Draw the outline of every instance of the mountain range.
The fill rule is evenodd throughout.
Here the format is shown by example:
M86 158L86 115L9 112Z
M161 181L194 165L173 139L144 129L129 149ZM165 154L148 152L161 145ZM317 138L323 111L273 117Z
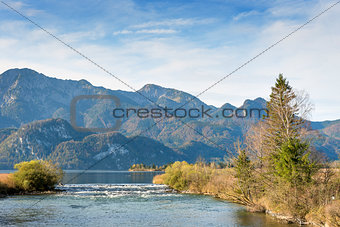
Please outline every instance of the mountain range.
M185 160L192 162L201 157L207 160L214 159L220 159L227 155L227 151L233 151L233 143L238 139L242 140L245 134L251 125L258 121L260 116L244 116L244 110L255 109L264 109L267 101L260 97L253 100L245 100L242 106L238 107L241 118L221 118L223 109L234 110L238 108L228 103L219 108L207 104L195 97L185 92L174 89L148 84L136 92L112 90L101 87L97 87L86 81L63 80L49 77L30 69L10 69L0 75L0 168L10 168L16 162L36 158L51 159L59 162L64 168L75 169L82 169L96 162L105 154L111 156L93 167L99 169L127 169L130 165L135 163L156 164L160 165L177 160ZM111 132L101 133L76 131L70 124L70 103L73 98L81 95L111 95L117 97L120 101L119 108L128 109L177 108L182 106L187 112L190 108L205 109L210 109L209 114L214 117L182 118L141 118L134 115L122 118L122 124L118 132ZM89 100L79 100L76 106L76 124L81 127L92 128L109 128L117 123L117 119L113 118L112 113L113 108L118 107L110 100ZM340 120L335 121L311 122L311 133L316 135L313 145L319 150L327 155L329 159L337 159L340 146Z

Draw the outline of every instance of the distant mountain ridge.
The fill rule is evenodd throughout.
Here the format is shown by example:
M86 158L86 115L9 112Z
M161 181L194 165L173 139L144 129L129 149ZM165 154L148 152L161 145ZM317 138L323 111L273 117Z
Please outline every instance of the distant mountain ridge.
M75 131L68 122L62 119L47 119L25 125L5 136L0 144L0 169L11 169L13 165L21 161L36 159L45 159L52 160L65 169L85 169L89 167L93 169L104 169L125 170L135 163L143 163L149 165L155 164L162 165L179 160L185 160L191 162L195 161L200 155L207 156L201 151L188 155L179 150L175 151L159 142L149 138L140 136L134 137L128 137L116 132L111 132L99 134L80 133ZM209 157L214 156L218 158L222 158L221 154L214 152ZM185 147L191 151L190 146L196 146L191 144Z
M193 161L199 156L209 159L223 157L227 150L233 150L233 142L239 139L242 140L249 127L258 120L258 116L251 118L221 118L223 108L235 109L238 108L228 103L219 108L206 104L197 98L185 92L152 84L148 84L136 92L113 90L94 86L85 80L76 81L72 80L64 80L48 77L30 69L10 69L0 75L0 155L4 154L13 155L17 149L24 150L24 142L19 146L18 138L12 135L22 133L24 125L32 122L39 121L34 127L48 127L40 121L51 118L58 119L60 124L62 119L69 121L70 117L70 103L73 98L80 95L113 95L119 98L122 108L150 108L158 106L172 108L177 108L187 103L184 109L201 107L210 108L210 113L214 118L187 118L177 119L171 118L162 120L149 118L142 119L135 116L128 118L123 118L123 123L119 131L124 137L142 136L150 138L163 144L177 154L181 154L183 159ZM115 124L112 114L112 103L87 101L79 104L77 115L77 125L93 128L100 127L109 127ZM311 122L312 127L317 131L319 136L314 145L332 159L336 159L340 146L339 126L340 120L335 121ZM51 138L57 138L52 147L46 147L39 145L33 153L42 151L41 158L50 157L52 151L58 147L59 158L63 149L74 147L80 150L84 147L91 146L78 144L89 134L83 135L77 131L69 138L64 140L52 130L50 135L43 139L47 141ZM253 100L245 100L240 109L265 108L267 102L262 98L257 98ZM27 149L26 155L22 155L22 160L33 158ZM67 132L71 133L72 127L63 124ZM33 143L34 135L29 141ZM99 149L110 149L104 146ZM68 160L61 159L64 164ZM68 163L68 167L75 166ZM121 168L115 164L115 168Z
M66 120L60 119L54 119L50 120L43 120L34 122L23 126L16 130L14 130L4 138L0 144L0 166L5 166L10 167L18 161L22 160L41 159L47 159L55 147L62 142L71 140L75 141L80 140L90 134L86 133L80 133L74 130Z

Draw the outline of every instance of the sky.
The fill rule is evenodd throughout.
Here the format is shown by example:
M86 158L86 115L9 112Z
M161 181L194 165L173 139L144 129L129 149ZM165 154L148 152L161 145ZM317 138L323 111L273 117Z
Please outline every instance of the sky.
M155 84L184 91L193 95L197 95L282 38L337 1L299 1L258 1L208 0L204 1L180 0L162 1L124 0L104 1L88 0L76 1L72 0L64 1L51 0L21 1L2 0L32 20L126 83L129 87L103 71L8 8L0 1L0 73L12 68L30 68L51 77L76 80L85 79L95 85L117 90L139 89L146 84ZM247 99L254 99L258 97L268 98L276 77L282 72L296 90L307 92L314 107L310 120L334 120L340 118L340 16L340 3L308 25L199 96L202 101L218 107L228 102L238 107Z

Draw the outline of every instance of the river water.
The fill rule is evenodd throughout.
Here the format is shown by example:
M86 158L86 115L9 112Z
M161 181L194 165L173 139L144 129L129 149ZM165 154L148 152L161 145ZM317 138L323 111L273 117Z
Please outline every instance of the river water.
M216 199L209 196L180 194L174 192L164 185L152 185L152 179L156 172L132 172L96 171L83 173L78 171L66 172L63 180L65 184L59 188L66 191L53 195L46 195L16 196L0 199L0 226L127 226L277 226L282 227L287 226L292 227L293 225L278 224L274 219L263 214L254 214L246 212L243 206Z

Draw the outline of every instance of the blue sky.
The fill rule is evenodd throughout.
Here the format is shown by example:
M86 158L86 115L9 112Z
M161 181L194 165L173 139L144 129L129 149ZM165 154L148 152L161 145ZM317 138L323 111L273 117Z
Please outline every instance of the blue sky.
M15 1L3 0L80 51L136 89L148 83L152 83L185 91L194 95L199 93L321 11L336 1L235 1L221 0L199 1L137 1L125 0L103 1ZM295 88L307 91L315 108L310 119L317 120L340 119L340 105L339 92L340 82L338 60L340 56L340 4L270 51L205 93L200 98L207 103L219 106L227 102L240 106L245 99L253 99L260 96L267 98L276 76L280 73L284 74ZM64 79L86 79L95 85L115 89L130 90L130 89L94 66L8 9L0 3L0 72L15 67L21 68L26 67L34 69L46 75Z

